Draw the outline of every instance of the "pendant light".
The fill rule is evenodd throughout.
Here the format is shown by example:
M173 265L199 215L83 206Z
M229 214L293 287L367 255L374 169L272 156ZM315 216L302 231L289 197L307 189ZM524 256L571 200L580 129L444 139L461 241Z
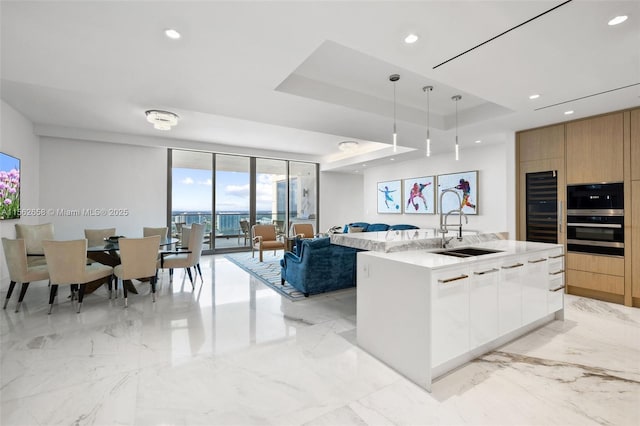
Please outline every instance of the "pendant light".
M400 78L400 74L393 74L389 76L389 80L394 83L393 86L393 103L394 107L393 114L394 112L393 134L393 153L397 152L397 140L396 117L396 83Z
M459 159L459 153L458 132L458 101L462 98L460 95L456 95L452 97L452 100L454 100L456 104L455 121L455 158L457 162Z
M430 158L431 152L430 128L430 105L429 92L433 90L433 86L424 86L422 91L426 92L427 96L427 126L426 149L426 156Z

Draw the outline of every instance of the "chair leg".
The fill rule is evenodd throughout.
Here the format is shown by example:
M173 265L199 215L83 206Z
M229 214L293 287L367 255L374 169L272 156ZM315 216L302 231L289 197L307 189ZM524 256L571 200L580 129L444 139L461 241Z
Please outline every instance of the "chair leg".
M154 302L155 304L156 298L156 286L157 276L155 276L150 278L151 289L152 293L152 302Z
M112 297L112 276L111 276L109 277L108 278L108 283L109 299L113 298Z
M77 313L80 313L83 301L84 294L85 292L86 284L80 284L78 294L78 306Z
M193 279L190 267L187 267L186 270L187 273L189 278L192 285L193 287L194 283L193 285Z
M203 283L203 278L200 265L199 262L197 265L196 263L196 267L199 274L201 278L201 282ZM197 279L197 276L196 277Z
M6 297L3 309L6 309L8 302L11 296L14 289L16 283L15 281L11 281L10 284Z
M51 314L53 306L53 302L54 302L57 292L58 286L57 284L51 284L50 287L49 305L49 309L48 314Z
M78 285L76 284L72 284L70 285L71 297L71 301L76 300L77 296L78 289Z
M15 312L17 313L23 300L29 285L29 282L25 282L27 283L22 283L22 285L18 302Z
M173 280L173 270L171 267L169 270L169 279L171 283Z
M259 261L262 262L263 262L263 252L264 251L260 250L259 255Z
M120 280L122 281L122 285L124 298L124 307L127 308L128 308L128 296L127 287L124 283L124 280Z

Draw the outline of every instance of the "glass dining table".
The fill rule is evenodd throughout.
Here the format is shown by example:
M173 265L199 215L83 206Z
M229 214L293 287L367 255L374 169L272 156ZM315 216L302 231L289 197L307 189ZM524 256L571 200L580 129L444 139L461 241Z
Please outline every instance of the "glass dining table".
M91 246L87 248L87 258L99 263L109 266L115 267L121 263L120 257L118 252L119 248L118 239L105 239L103 244ZM85 295L93 292L108 281L103 278L89 283L88 282L85 291ZM160 243L160 253L173 246L180 240L176 238L161 238ZM138 292L130 280L125 280L123 285L127 286L127 291L137 294ZM118 237L122 239L127 237Z

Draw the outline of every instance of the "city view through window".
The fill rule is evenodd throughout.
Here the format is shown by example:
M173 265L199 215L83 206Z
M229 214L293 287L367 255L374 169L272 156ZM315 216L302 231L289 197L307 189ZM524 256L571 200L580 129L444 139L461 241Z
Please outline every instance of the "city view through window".
M255 209L255 223L276 225L279 234L286 235L290 224L295 221L316 222L316 165L311 163L289 162L290 176L287 180L287 161L255 158L255 180L251 182L250 157L216 154L214 167L214 155L209 153L173 150L172 158L171 232L174 237L181 238L183 226L187 228L194 223L205 224L205 249L222 249L246 247L250 244L249 232L252 205ZM287 211L287 183L289 187L289 211ZM255 189L255 199L251 201L252 185Z

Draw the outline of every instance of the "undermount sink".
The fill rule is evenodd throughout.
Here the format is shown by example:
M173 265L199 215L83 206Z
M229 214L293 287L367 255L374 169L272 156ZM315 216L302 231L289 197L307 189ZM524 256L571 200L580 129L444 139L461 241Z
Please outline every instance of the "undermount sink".
M465 248L451 249L439 251L433 253L438 254L464 258L484 255L502 252L501 250L496 250L486 249L480 248L469 247Z

